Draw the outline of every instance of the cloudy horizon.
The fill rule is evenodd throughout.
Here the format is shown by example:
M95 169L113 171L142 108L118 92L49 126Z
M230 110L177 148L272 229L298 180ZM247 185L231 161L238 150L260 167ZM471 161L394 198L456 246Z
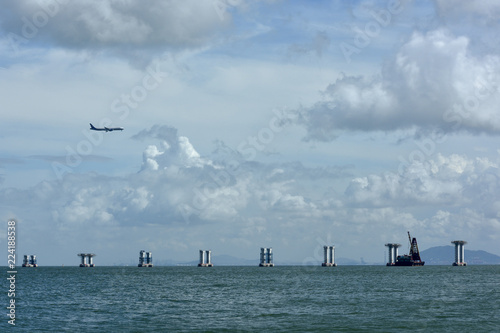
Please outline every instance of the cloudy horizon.
M18 220L18 254L37 254L40 265L78 265L80 252L96 252L96 266L136 262L140 249L153 252L155 260L197 260L198 249L211 249L214 256L225 254L248 259L257 259L260 247L273 247L276 262L305 262L322 259L318 249L325 245L336 245L336 256L380 264L385 260L387 242L407 243L407 230L417 239L421 250L463 239L468 241L467 249L484 250L500 256L500 151L499 147L500 121L500 45L497 33L500 4L481 1L360 1L284 1L276 0L150 1L147 7L140 1L79 1L47 0L18 2L7 0L0 15L0 85L2 92L0 176L0 202L3 221ZM97 126L121 126L123 132L90 132L89 122Z

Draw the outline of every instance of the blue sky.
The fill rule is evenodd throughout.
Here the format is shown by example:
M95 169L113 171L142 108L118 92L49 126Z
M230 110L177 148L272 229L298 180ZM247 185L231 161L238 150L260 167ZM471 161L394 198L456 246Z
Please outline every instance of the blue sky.
M239 0L187 1L150 1L147 7L141 1L5 1L0 16L0 86L1 90L0 211L4 220L14 218L19 221L19 252L37 254L41 265L78 264L77 252L97 252L96 264L134 263L141 248L155 253L155 259L196 260L198 249L211 249L213 254L229 254L249 259L257 258L260 246L273 247L276 262L320 260L318 249L327 243L336 244L337 256L382 263L387 242L405 243L407 229L418 238L422 249L465 238L470 249L483 249L500 255L499 150L500 116L498 112L500 64L497 33L500 5L482 1L249 1ZM124 132L90 133L88 123L125 127Z

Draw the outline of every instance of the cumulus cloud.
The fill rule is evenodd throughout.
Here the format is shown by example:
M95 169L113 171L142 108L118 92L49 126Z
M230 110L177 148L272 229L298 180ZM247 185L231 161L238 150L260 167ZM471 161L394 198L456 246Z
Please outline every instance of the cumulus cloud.
M142 170L157 170L160 168L165 169L171 166L190 167L202 167L205 165L213 165L212 161L200 157L199 153L195 150L187 137L177 135L177 129L172 127L155 125L151 129L142 131L132 137L133 139L142 140L146 138L154 138L160 140L159 146L151 145L147 147L143 154L143 161Z
M436 30L426 34L416 33L402 46L392 60L386 63L380 75L372 76L343 76L325 89L323 99L312 106L297 110L300 116L298 122L306 127L308 132L306 139L311 140L328 141L333 140L345 130L354 131L377 131L416 130L419 134L432 132L447 133L459 131L496 134L500 134L500 115L495 111L500 99L499 87L500 59L497 55L478 56L470 52L468 38L463 36L456 37L444 30Z
M348 200L353 206L386 207L416 207L429 206L448 207L452 209L462 206L482 207L491 213L496 205L495 193L499 190L500 169L497 161L493 161L483 158L470 159L465 156L454 154L446 157L438 153L435 157L425 162L415 161L399 174L389 173L378 175L372 175L352 179L345 193Z
M305 183L348 176L342 167L308 168L299 163L266 164L242 159L238 152L227 147L225 152L220 151L215 154L216 162L199 154L186 137L180 136L176 128L157 125L136 134L133 138L147 142L143 155L143 163L139 172L122 177L111 177L93 173L85 174L66 174L61 181L43 182L28 190L2 191L3 202L12 204L14 209L29 199L33 205L45 207L46 216L57 228L63 231L100 227L159 225L197 225L205 223L227 223L237 221L236 229L259 216L278 216L282 213L291 214L300 221L318 213L316 201L322 194L312 193L308 195L300 192Z
M420 230L424 235L423 240L431 242L453 237L466 238L484 244L491 241L498 241L500 233L500 220L498 194L500 190L500 175L499 160L492 160L484 158L472 158L462 155L454 154L447 156L438 154L425 162L415 161L400 173L373 174L363 177L352 178L345 191L341 211L353 215L348 219L362 223L369 223L378 226L377 235L383 230L390 236L391 232L386 230L388 226L393 230Z
M26 195L35 203L51 207L50 218L56 226L62 230L123 226L194 224L220 222L225 223L237 218L243 224L250 216L281 211L306 216L316 209L312 199L298 193L299 186L295 183L313 178L326 179L340 176L331 170L308 169L300 164L268 165L240 160L239 165L235 166L232 154L239 154L234 151L230 152L225 160L221 155L216 162L199 154L186 137L178 135L178 130L172 127L156 125L133 136L134 139L146 141L148 143L143 152L143 163L139 172L122 177L111 177L95 174L66 174L60 182L44 182L27 191L20 190L10 194L4 193L7 202L14 204L24 202Z

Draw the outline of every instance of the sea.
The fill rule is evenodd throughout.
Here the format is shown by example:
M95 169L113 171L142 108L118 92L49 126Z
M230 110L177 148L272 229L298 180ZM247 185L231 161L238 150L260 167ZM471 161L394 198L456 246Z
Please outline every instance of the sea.
M449 266L413 267L357 266L322 267L310 266L277 266L273 267L229 266L201 267L171 266L147 268L114 266L89 268L71 267L58 267L18 268L15 277L15 326L8 322L9 291L8 268L4 267L5 275L2 283L5 314L0 325L0 332L250 332L500 332L500 265L456 267Z

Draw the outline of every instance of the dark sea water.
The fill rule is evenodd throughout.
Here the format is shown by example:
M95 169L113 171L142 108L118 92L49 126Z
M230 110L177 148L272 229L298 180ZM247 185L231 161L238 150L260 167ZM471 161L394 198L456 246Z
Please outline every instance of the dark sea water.
M474 266L462 267L440 266L405 267L365 266L313 267L283 267L270 268L248 267L159 267L149 268L127 267L97 267L93 268L61 267L17 268L16 293L16 327L9 325L5 314L0 325L0 331L39 332L178 332L204 331L209 332L278 332L401 332L410 331L433 332L500 332L500 266ZM8 282L3 278L4 302L4 314L8 303Z

